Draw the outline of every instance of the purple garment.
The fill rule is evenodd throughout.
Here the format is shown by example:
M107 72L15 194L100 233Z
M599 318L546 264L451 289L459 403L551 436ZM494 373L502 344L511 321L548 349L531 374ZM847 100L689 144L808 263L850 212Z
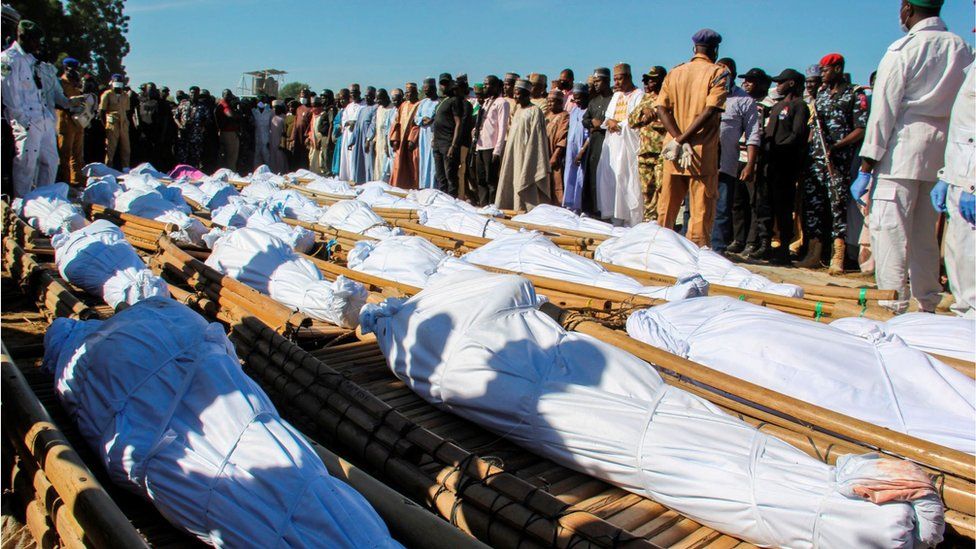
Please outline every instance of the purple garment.
M739 147L740 138L745 135L747 145L760 146L760 126L756 101L741 88L737 86L733 86L727 97L724 110L721 115L720 134L720 161L719 166L720 172L734 177L738 177Z
M578 213L583 208L583 176L586 172L586 158L577 165L576 157L583 145L590 136L590 130L583 127L583 116L587 110L578 107L569 111L569 133L566 138L566 166L563 172L563 207Z

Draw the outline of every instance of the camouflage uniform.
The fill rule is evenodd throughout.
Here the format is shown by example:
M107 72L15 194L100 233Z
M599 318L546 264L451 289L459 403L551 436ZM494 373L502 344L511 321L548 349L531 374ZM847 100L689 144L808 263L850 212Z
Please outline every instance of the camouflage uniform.
M664 134L656 130L663 127L658 120L654 103L657 97L657 93L646 93L638 105L629 115L628 122L630 127L639 129L640 141L638 152L638 170L645 199L643 219L647 221L657 221L657 199L660 191L659 184L663 176L663 165L660 156L663 146ZM649 111L649 116L645 114L645 110Z
M832 186L821 144L816 120L811 115L809 150L809 162L802 185L803 199L803 230L805 239L816 238L825 240L825 228L829 218L831 238L845 238L847 230L846 221L851 179L851 167L858 150L857 145L830 152L830 160L835 176ZM868 116L867 95L850 84L841 91L833 95L828 87L818 93L815 104L827 148L845 137L856 128L865 128Z

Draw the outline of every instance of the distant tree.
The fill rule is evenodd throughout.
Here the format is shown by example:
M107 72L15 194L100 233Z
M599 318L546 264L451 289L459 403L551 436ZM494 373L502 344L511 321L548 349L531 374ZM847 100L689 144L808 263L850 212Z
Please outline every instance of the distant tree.
M310 87L307 83L299 82L290 82L285 84L279 88L278 97L282 99L290 97L293 98L297 98L301 90Z
M45 33L43 58L54 63L70 56L75 58L88 67L99 80L107 81L113 73L124 72L122 60L130 48L125 35L128 30L128 16L124 15L124 0L11 0L11 5L25 19L29 19L41 26Z

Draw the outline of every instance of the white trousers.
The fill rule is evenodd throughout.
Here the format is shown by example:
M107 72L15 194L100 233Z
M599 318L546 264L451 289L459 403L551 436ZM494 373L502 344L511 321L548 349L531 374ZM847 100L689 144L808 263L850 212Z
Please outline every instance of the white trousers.
M958 315L970 318L976 317L974 310L976 303L976 226L970 224L959 214L959 200L963 191L960 186L949 185L946 203L948 219L945 235L945 260L950 288L955 300L950 309Z
M879 289L898 290L898 299L894 301L880 301L879 304L899 314L907 310L910 297L915 297L922 311L933 312L940 301L939 264L940 260L936 232L937 214L931 205L929 194L935 182L879 177L874 184L870 214L871 245L875 258L876 281Z
M55 183L58 167L57 136L53 119L44 118L31 124L30 128L26 129L15 123L11 124L15 141L16 153L13 160L12 175L15 196L23 196L38 186Z

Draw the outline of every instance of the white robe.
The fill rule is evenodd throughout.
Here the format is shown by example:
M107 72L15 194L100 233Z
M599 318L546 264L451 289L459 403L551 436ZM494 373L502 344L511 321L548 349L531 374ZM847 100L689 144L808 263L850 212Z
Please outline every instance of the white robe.
M607 132L597 170L597 206L602 217L618 220L627 226L632 226L641 222L643 213L643 197L637 165L637 155L640 139L638 131L629 127L626 115L623 120L619 121L620 133ZM618 101L627 101L627 116L638 105L644 94L642 90L636 89L628 96L621 92L615 92L605 112L605 120L613 119Z
M351 181L353 177L352 167L353 169L352 151L348 149L348 146L353 143L354 126L350 127L345 124L352 121L354 124L358 117L359 112L363 105L362 103L354 103L350 102L343 110L342 119L343 124L341 145L340 160L339 179L345 181Z

